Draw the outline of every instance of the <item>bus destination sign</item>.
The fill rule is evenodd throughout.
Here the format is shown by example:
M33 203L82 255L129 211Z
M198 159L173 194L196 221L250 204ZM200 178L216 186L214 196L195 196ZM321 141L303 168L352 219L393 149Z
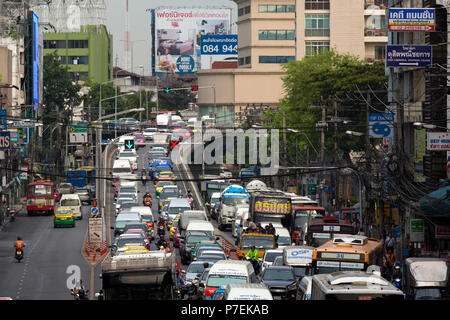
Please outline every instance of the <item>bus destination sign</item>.
M256 197L254 204L254 212L260 213L277 214L290 214L292 209L291 204L291 200L288 198L276 198Z

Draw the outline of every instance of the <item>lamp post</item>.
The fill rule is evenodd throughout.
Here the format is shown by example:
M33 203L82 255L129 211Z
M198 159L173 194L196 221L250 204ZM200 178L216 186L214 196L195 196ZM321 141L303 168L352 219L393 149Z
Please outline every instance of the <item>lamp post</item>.
M140 79L139 97L140 101L140 108L142 108L142 79L144 75L144 67L145 66L141 65L139 67L142 71ZM139 113L140 117L139 121L142 122L142 113Z

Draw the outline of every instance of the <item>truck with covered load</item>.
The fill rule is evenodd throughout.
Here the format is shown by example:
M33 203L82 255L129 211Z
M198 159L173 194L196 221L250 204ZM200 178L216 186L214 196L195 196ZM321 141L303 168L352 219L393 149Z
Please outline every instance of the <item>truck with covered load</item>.
M139 253L123 253L118 255L112 256L108 253L101 265L101 271L103 298L105 300L172 300L175 287L176 277L175 254L162 251L150 251Z

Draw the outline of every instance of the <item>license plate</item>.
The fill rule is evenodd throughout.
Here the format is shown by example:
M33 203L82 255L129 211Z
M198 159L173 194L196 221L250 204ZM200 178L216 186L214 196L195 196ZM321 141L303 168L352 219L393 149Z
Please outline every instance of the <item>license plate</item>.
M41 205L36 206L40 209L41 208L43 208L43 206Z
M21 251L17 251L17 254L20 255L21 253Z

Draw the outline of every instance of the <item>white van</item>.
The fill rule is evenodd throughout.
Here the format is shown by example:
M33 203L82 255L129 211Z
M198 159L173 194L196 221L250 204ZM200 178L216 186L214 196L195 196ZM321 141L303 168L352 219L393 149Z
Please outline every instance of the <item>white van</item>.
M216 290L221 286L225 286L231 283L258 283L254 269L251 263L247 261L231 260L219 260L211 267L206 281L205 288L205 296L207 300L210 300ZM201 286L204 284L200 284Z
M186 228L186 233L192 231L203 231L208 233L208 235L213 236L214 236L214 227L210 222L202 220L197 220L193 219L195 220L190 220Z
M125 180L123 176L121 176L121 178L119 182L119 194L124 193L133 193L136 199L138 199L138 195L139 191L138 189L138 185L137 181L129 180ZM136 177L134 177L132 178L131 176L127 178L134 179L136 179Z
M266 285L258 283L232 283L227 285L225 291L223 300L273 300L273 297L270 291Z
M287 246L290 246L292 243L291 239L290 234L287 228L283 227L275 227L275 233L278 237L277 240L278 248L283 248Z
M80 198L78 194L63 194L61 197L60 202L60 206L63 207L69 207L71 208L75 218L81 220L82 218L82 203Z
M132 167L132 170L137 170L138 168L138 159L139 157L134 149L132 150L125 150L124 147L120 147L119 149L118 158L116 159L127 159L129 160Z
M242 229L246 229L247 225L246 220L248 219L249 213L249 208L247 207L241 207L237 209L235 218L232 223L232 229L231 227L232 236L236 238L240 238L240 233L244 232L243 231ZM238 229L240 229L240 232L238 232Z
M137 212L140 214L143 223L146 223L151 231L151 236L153 240L155 237L154 219L151 208L147 206L134 206L129 209L129 211L133 212Z
M130 161L127 159L119 159L115 160L113 165L112 174L114 178L118 178L123 175L128 175L132 174L132 170Z

